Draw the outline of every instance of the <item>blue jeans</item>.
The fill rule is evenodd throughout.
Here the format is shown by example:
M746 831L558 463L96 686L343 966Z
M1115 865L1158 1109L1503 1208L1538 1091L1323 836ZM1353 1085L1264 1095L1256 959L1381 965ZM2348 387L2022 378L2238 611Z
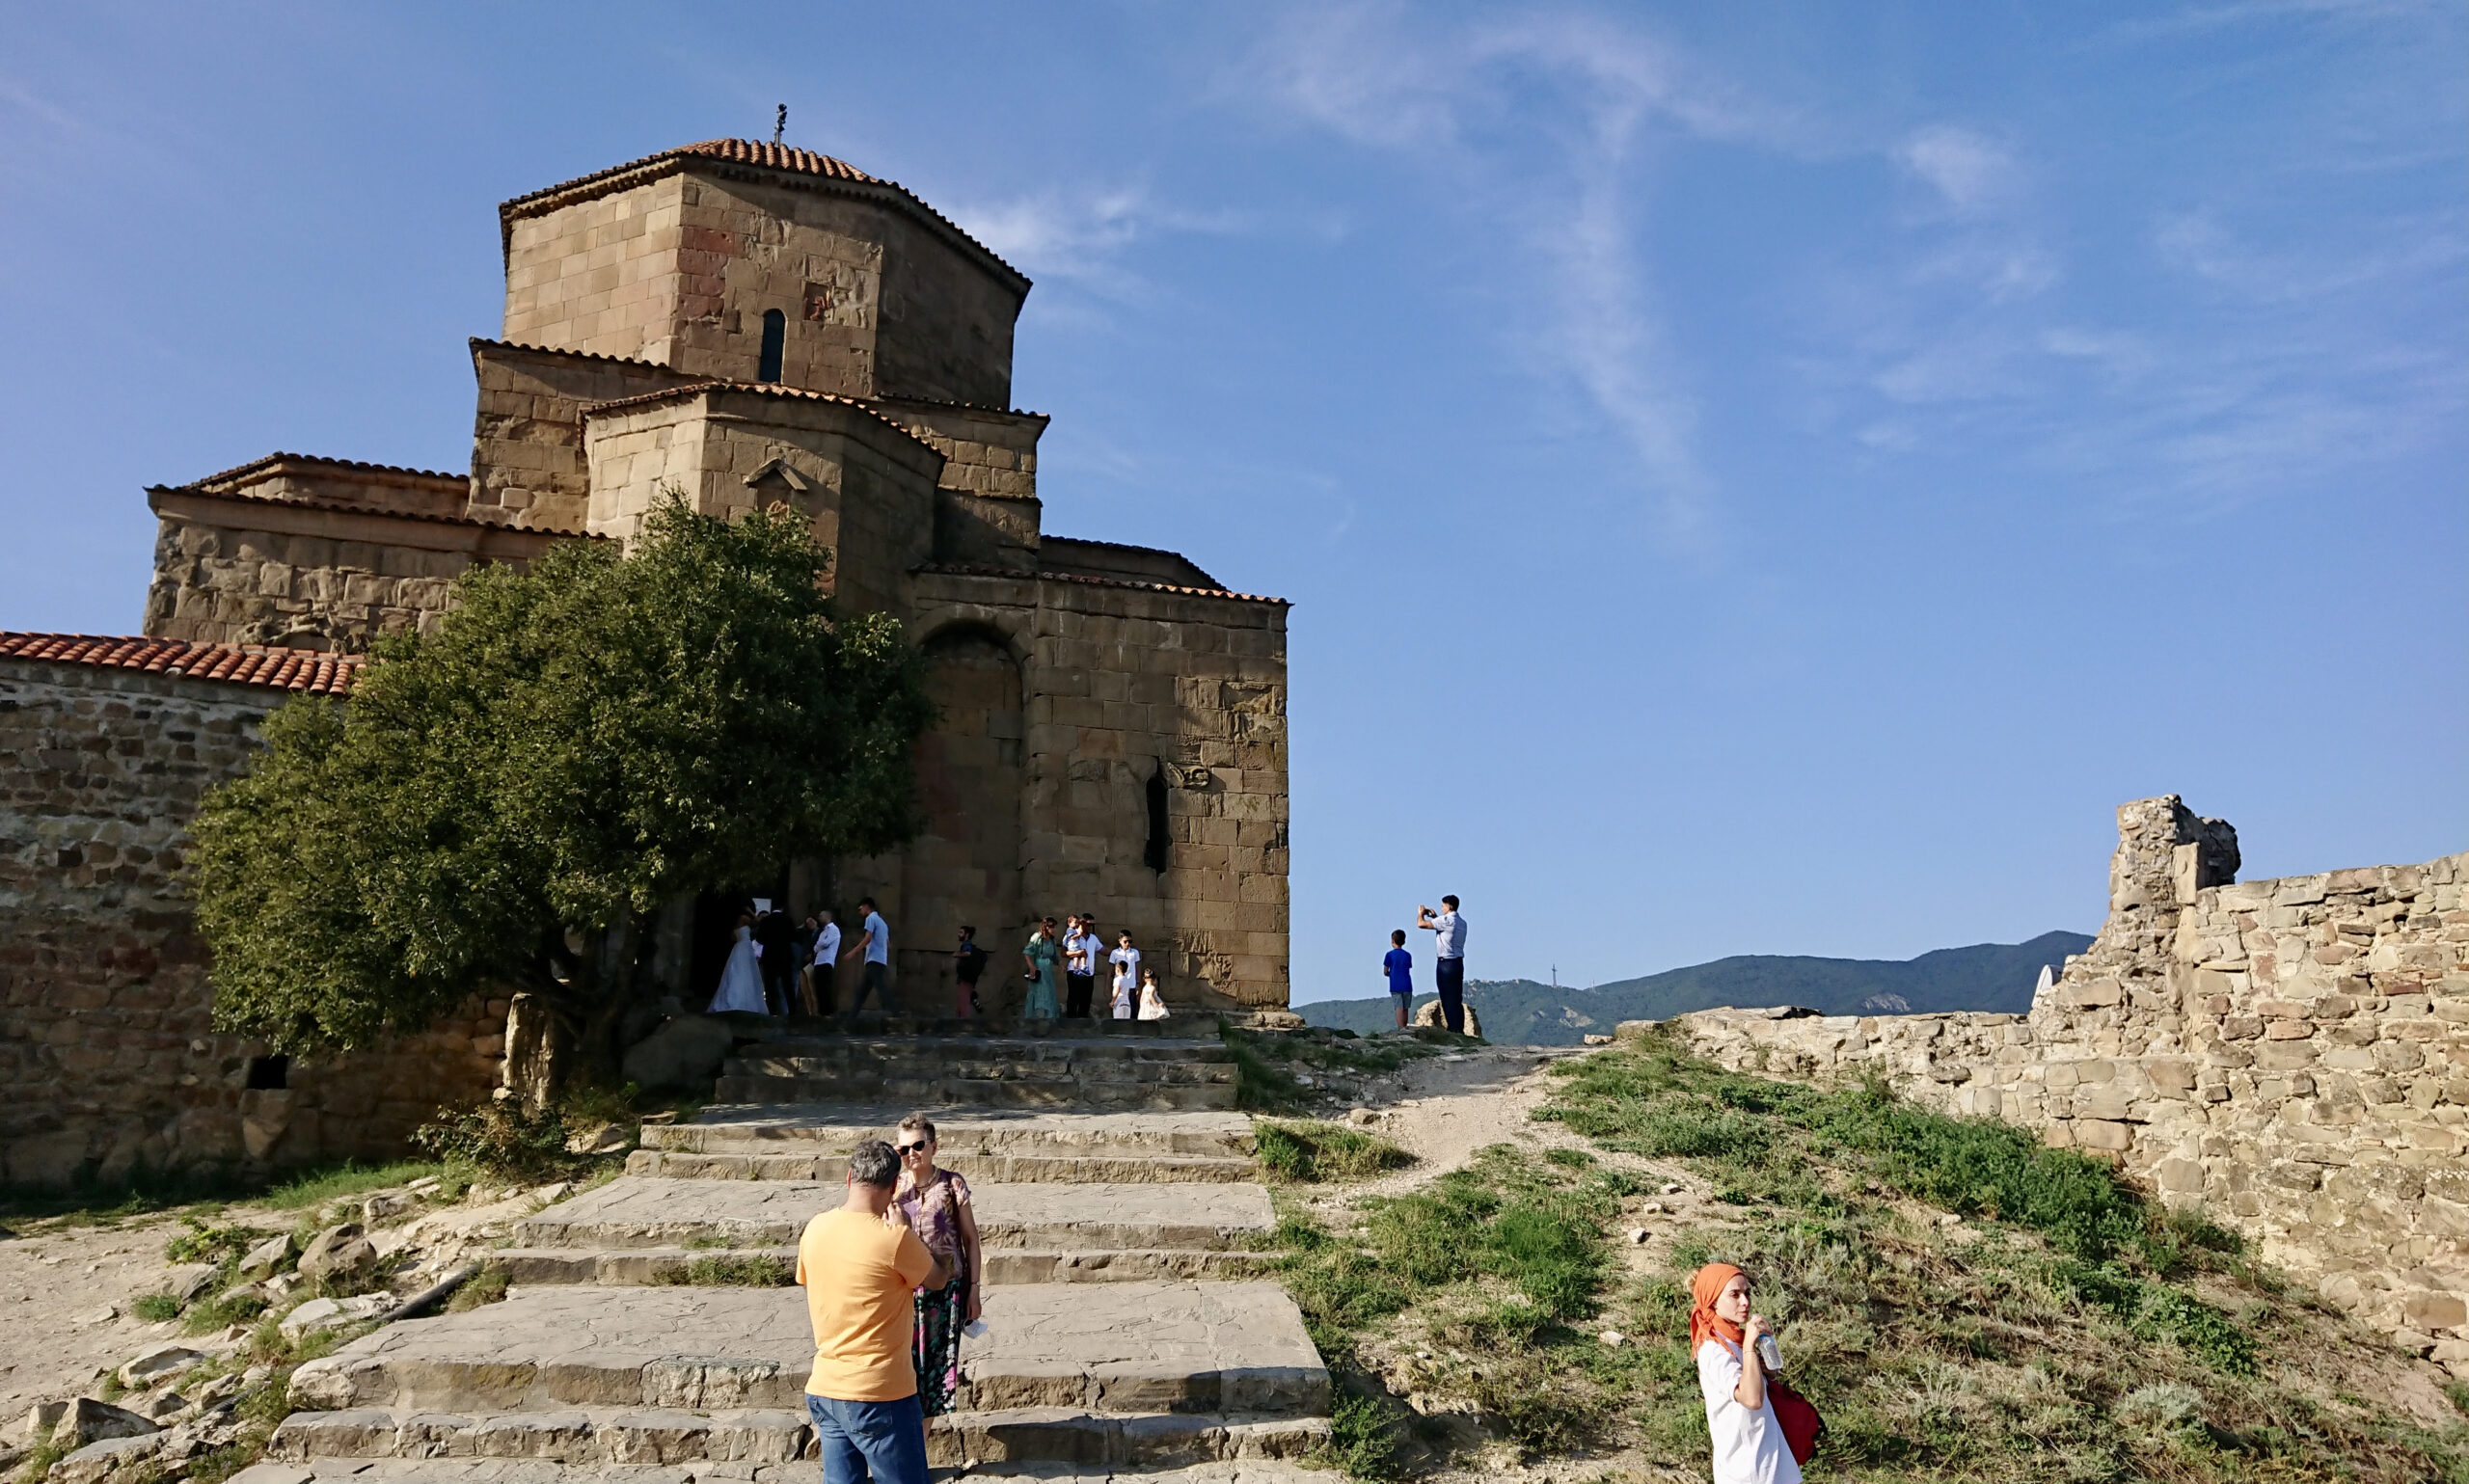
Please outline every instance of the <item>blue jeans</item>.
M891 1401L853 1401L832 1399L807 1393L804 1399L819 1441L824 1484L926 1484L929 1479L920 1403L914 1395Z

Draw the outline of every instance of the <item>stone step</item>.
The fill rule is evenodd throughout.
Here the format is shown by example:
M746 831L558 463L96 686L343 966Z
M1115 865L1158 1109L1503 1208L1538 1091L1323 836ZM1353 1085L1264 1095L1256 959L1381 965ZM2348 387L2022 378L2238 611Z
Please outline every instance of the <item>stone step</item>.
M944 1015L865 1014L854 1017L765 1016L739 1013L720 1016L740 1038L758 1040L825 1039L852 1037L931 1037L938 1039L991 1038L1056 1040L1117 1039L1180 1041L1217 1045L1217 1018L1212 1015L1172 1017L1164 1021L1114 1020L1109 1017L1040 1020L1019 1016L957 1017Z
M1258 1184L1109 1183L1050 1184L971 1181L971 1204L986 1247L1089 1251L1128 1248L1225 1249L1265 1244L1276 1224L1267 1192ZM718 1182L626 1175L548 1207L516 1225L513 1235L518 1247L615 1249L683 1247L692 1244L792 1248L812 1217L844 1201L843 1184L812 1182Z
M294 1465L331 1460L522 1460L568 1465L788 1464L818 1457L810 1417L800 1408L700 1413L675 1409L583 1408L491 1415L366 1409L294 1413L282 1423L268 1444L269 1457ZM1106 1414L1068 1408L1032 1408L957 1414L935 1420L928 1437L930 1463L942 1468L1009 1464L1061 1464L1159 1467L1222 1461L1299 1458L1328 1439L1328 1419L1304 1417L1247 1417L1209 1414Z
M768 1037L739 1047L732 1061L799 1060L837 1065L940 1057L953 1059L1025 1065L1062 1063L1096 1065L1113 1063L1152 1066L1224 1064L1234 1062L1233 1050L1217 1039L988 1035L849 1035Z
M1118 1249L1093 1252L1027 1249L988 1249L982 1261L988 1287L1024 1283L1170 1281L1236 1281L1269 1277L1278 1259L1274 1253L1202 1249ZM503 1268L513 1282L527 1284L651 1285L692 1283L694 1263L712 1259L733 1262L769 1258L794 1271L795 1247L719 1249L657 1248L604 1250L562 1248L511 1248L490 1254L491 1262Z
M386 1327L301 1366L291 1377L291 1403L300 1408L492 1415L604 1408L702 1412L793 1411L800 1407L813 1346L801 1294L770 1288L543 1286L513 1289L502 1303ZM1225 1414L1257 1418L1327 1416L1330 1382L1291 1300L1273 1282L1126 1282L1016 1285L990 1289L983 1306L989 1334L963 1347L963 1411L1075 1408L1105 1414Z
M534 1459L446 1458L441 1459L314 1457L300 1462L269 1460L231 1475L229 1484L333 1484L348 1479L360 1484L812 1484L817 1467L811 1462L781 1464L698 1460L670 1465L565 1464ZM968 1479L1035 1481L1039 1484L1345 1484L1343 1476L1275 1457L1256 1458L1247 1455L1229 1460L1162 1468L1100 1464L988 1462L966 1469Z
M863 1139L891 1139L898 1122L911 1112L922 1112L937 1124L938 1158L962 1154L1157 1155L1251 1156L1256 1146L1250 1119L1239 1113L1204 1111L1169 1114L1009 1110L835 1100L799 1105L708 1105L689 1123L644 1126L641 1141L646 1149L692 1153L812 1152L844 1153Z
M914 1076L780 1076L723 1073L716 1079L715 1097L725 1102L800 1103L861 1097L974 1108L1140 1110L1166 1112L1234 1109L1239 1098L1234 1067L1215 1068L1223 1080L1180 1082L1094 1080L1075 1076L1029 1079L1003 1076L976 1078L921 1067Z
M938 1162L976 1183L1233 1183L1257 1181L1260 1168L1250 1157L1056 1155L1019 1154L982 1155L938 1153ZM625 1168L628 1175L706 1181L785 1181L840 1183L846 1175L846 1154L765 1153L684 1154L639 1148L629 1155Z

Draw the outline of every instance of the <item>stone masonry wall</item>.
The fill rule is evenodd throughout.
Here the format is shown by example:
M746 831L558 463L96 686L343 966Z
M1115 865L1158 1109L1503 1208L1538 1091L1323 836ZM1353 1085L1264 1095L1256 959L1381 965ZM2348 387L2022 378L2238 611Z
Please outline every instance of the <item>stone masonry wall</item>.
M250 1087L273 1080L264 1045L212 1030L205 952L179 886L188 823L204 790L243 769L264 716L287 691L76 664L0 660L0 1177L13 1186L57 1187L82 1178L116 1183L139 1169L258 1173L331 1159L399 1157L409 1132L443 1104L481 1100L496 1081L504 1005L484 1005L386 1052L292 1060L276 1087Z
M2469 855L2233 885L2235 836L2220 822L2196 820L2171 797L2122 806L2109 924L2023 1016L1981 1014L1827 1017L1786 1011L1715 1011L1680 1017L1677 1028L1700 1052L1727 1065L1816 1081L1879 1072L1914 1100L1957 1114L1995 1117L2039 1132L2048 1143L2107 1156L2172 1204L2198 1204L2249 1236L2265 1258L2309 1280L2344 1307L2469 1377L2469 905L2461 901Z
M1169 592L1122 583L927 570L915 579L912 630L933 656L952 633L985 634L1019 667L1019 718L990 701L951 711L952 740L933 739L923 778L930 814L936 814L939 766L947 761L975 770L950 786L993 791L990 769L1017 768L1017 828L996 833L1018 842L1017 887L989 885L984 859L941 847L959 826L939 826L903 857L843 861L837 873L843 901L872 891L892 922L903 994L938 1005L949 982L948 946L960 922L975 925L998 970L1016 967L1027 917L1091 910L1108 935L1129 928L1172 1006L1284 1007L1289 993L1289 936L1285 606L1271 602ZM1169 856L1163 873L1148 865L1149 785L1163 767ZM988 988L1004 993L1017 985L1017 974L990 974ZM997 695L999 675L967 683ZM996 906L1011 907L1015 922L993 917Z

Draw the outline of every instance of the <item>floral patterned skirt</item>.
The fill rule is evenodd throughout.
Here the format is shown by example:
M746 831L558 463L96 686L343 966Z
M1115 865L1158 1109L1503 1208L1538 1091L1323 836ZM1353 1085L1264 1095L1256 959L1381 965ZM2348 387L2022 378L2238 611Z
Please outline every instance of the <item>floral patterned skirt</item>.
M967 1281L963 1275L941 1289L916 1289L912 1353L917 1382L917 1393L922 1412L929 1417L951 1412L961 1377L960 1351L966 1311Z

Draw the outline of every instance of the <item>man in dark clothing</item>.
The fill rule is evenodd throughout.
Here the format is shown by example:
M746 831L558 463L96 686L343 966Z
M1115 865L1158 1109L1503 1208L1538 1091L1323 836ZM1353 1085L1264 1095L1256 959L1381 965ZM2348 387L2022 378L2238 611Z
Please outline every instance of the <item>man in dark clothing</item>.
M974 942L974 927L963 926L959 930L958 942L954 955L956 996L955 1012L959 1016L968 1017L983 1013L977 986L989 959L988 954Z
M796 993L796 953L792 924L786 913L772 909L759 918L753 930L753 939L761 949L761 972L771 1014L792 1014L800 1008Z

